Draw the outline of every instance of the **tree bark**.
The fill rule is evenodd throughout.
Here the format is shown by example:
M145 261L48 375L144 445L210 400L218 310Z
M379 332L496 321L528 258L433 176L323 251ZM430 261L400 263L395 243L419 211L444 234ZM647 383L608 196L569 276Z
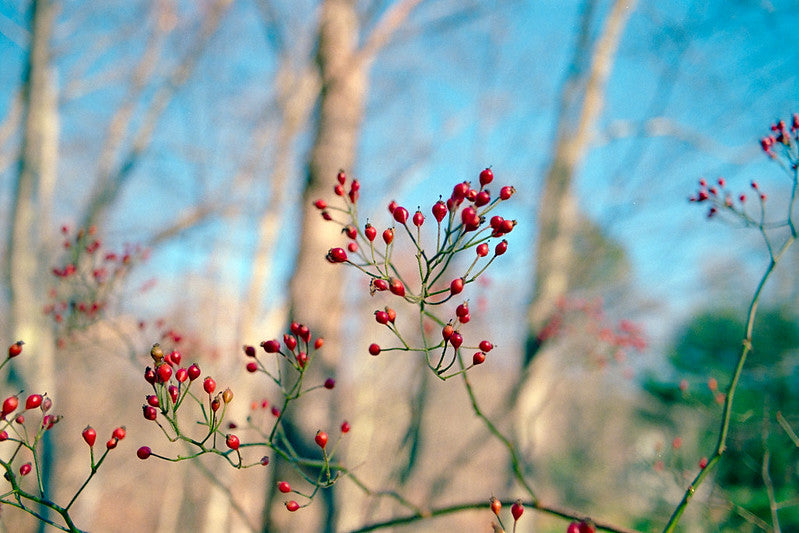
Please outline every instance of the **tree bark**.
M23 76L22 113L23 131L8 234L6 276L10 306L10 316L7 339L24 340L27 345L23 356L16 359L11 371L25 390L57 395L55 376L53 335L47 319L41 311L47 274L43 237L49 229L49 212L57 168L58 140L58 118L54 71L51 65L51 41L56 13L52 0L34 0L31 5L32 28L30 34L30 48ZM52 445L47 431L43 444L43 485L47 493L52 477Z

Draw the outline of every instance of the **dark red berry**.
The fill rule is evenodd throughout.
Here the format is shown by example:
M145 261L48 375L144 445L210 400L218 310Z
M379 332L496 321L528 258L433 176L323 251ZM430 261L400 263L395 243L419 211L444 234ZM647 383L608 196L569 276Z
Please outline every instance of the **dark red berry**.
M246 345L242 347L244 352L247 357L254 357L256 356L256 352L254 347L250 345Z
M279 352L280 348L280 344L278 340L269 340L261 343L261 347L263 348L266 353L275 353Z
M19 471L22 476L26 476L27 475L31 472L32 468L31 463L29 462L20 466Z
M376 310L378 311L375 311L375 321L381 324L387 324L389 320L387 311Z
M579 533L596 533L596 528L592 522L584 520L580 522L578 529Z
M518 521L523 514L524 510L523 506L520 500L518 500L511 506L511 511L514 521Z
M236 435L232 434L228 434L226 437L226 446L231 449L233 450L237 450L238 449L240 445L240 441L238 437Z
M371 343L368 349L369 353L373 356L377 356L381 351L381 349L379 345L375 343Z
M500 197L502 200L506 200L510 198L516 192L514 187L512 186L504 186L500 191Z
M335 380L332 378L327 378L324 383L324 388L331 390L335 387Z
M371 292L388 290L389 286L387 281L383 279L373 279L370 284L371 288Z
M395 278L391 278L389 285L390 292L398 296L403 297L405 296L405 288L403 284L400 280Z
M394 236L394 229L390 228L384 231L382 235L384 241L387 245L392 243Z
M188 373L186 369L185 368L181 368L176 371L175 376L177 381L181 383L185 382L188 377Z
M455 185L453 189L452 198L457 201L465 199L470 189L469 182L463 182Z
M446 215L448 210L446 205L443 201L439 200L432 208L432 212L435 219L440 223L444 219Z
M450 291L451 295L456 295L463 291L464 286L464 282L463 278L457 278L451 282L450 287Z
M474 353L473 358L473 364L476 365L483 364L481 363L485 362L486 356L482 351L479 351Z
M158 412L156 408L150 405L145 405L142 407L143 411L143 415L145 419L152 421L156 420L157 416L157 412Z
M490 202L490 192L486 189L479 192L476 196L474 201L474 205L478 207L482 207Z
M405 224L409 217L409 213L407 209L401 206L397 206L392 213L394 218L397 222L401 224Z
M451 336L449 340L449 341L455 349L459 348L462 344L463 340L462 336L459 332L455 331Z
M342 168L337 174L336 178L338 182L340 185L344 185L346 182L346 174L344 170Z
M337 247L329 250L326 256L327 260L332 263L342 263L347 261L347 256L346 252L343 248Z
M291 512L295 512L296 511L300 508L299 504L296 501L292 500L285 503L286 509Z
M490 352L493 348L493 344L487 340L484 340L479 343L479 347L481 351L486 352Z
M252 361L247 363L245 367L248 373L255 373L258 369L258 364Z
M495 255L499 256L500 255L504 254L507 250L508 245L507 240L502 241L496 245L495 250Z
M156 395L148 395L146 398L147 403L152 406L158 408L156 407L160 407L160 403Z
M156 369L156 374L158 378L159 382L164 383L168 381L171 377L173 372L171 366L166 363L161 363Z
M170 385L168 388L168 392L172 401L173 404L176 404L178 399L179 393L178 388L174 385Z
M113 449L117 446L118 442L118 438L113 437L107 441L106 446L109 450Z
M357 237L357 230L354 226L350 225L346 225L342 230L343 233L350 239L356 239Z
M468 302L465 302L457 306L456 311L456 316L461 317L462 317L469 314L469 311Z
M493 181L493 173L491 168L486 168L479 174L479 179L481 186L485 186Z
M145 460L149 458L151 454L151 449L147 446L141 446L137 451L136 453L138 458L142 460Z
M156 379L156 375L154 370L148 366L145 370L144 374L144 378L148 383L153 384L154 384Z
M342 433L347 433L349 432L351 428L350 424L346 421L343 421L340 427Z

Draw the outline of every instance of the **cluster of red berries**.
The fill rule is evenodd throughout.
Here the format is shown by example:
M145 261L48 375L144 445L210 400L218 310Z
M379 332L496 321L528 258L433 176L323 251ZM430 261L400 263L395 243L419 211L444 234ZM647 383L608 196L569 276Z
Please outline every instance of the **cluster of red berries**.
M710 185L703 177L699 181L699 187L696 194L688 198L690 202L703 203L710 203L707 215L709 219L721 212L731 215L736 218L742 219L746 223L751 223L752 219L747 214L744 210L747 198L745 193L734 195L728 191L726 181L723 177L719 177L716 181L716 185ZM753 180L749 185L759 199L761 208L767 199L766 194L761 191L757 182Z
M100 318L102 312L107 306L113 291L134 263L147 257L148 251L138 246L126 245L121 253L113 252L104 252L95 227L79 230L72 236L67 226L62 226L63 246L67 257L51 270L58 282L49 292L49 301L44 307L43 311L52 318L54 322L68 333L75 329L83 328Z
M288 332L283 335L282 344L278 339L266 340L259 344L266 354L276 354L281 356L289 362L300 373L305 371L313 354L310 349L318 350L324 345L324 338L317 338L311 343L313 337L308 327L303 324L292 322ZM257 356L257 351L254 346L245 345L243 349L246 356L251 359L245 365L246 370L251 373L260 371L272 376ZM333 387L326 384L327 389Z
M596 526L589 520L583 520L581 521L573 521L569 524L567 528L566 533L596 533Z
M784 120L780 120L770 126L772 133L765 137L761 138L760 143L762 150L772 158L778 157L775 148L780 145L790 148L793 143L799 141L799 113L793 113L790 130L789 131ZM793 161L795 170L796 161Z
M433 203L430 211L435 221L435 248L431 250L424 246L426 238L421 234L427 219L419 207L413 214L395 201L389 202L388 209L394 224L381 232L370 223L360 225L355 207L360 187L356 179L350 183L350 194L344 194L349 179L342 170L337 174L334 193L344 199L344 207L332 207L322 199L314 203L325 219L339 223L348 242L345 246L329 248L326 258L329 262L351 264L369 276L369 293L389 292L423 308L425 315L435 320L429 306L441 305L463 292L466 285L476 280L497 257L507 252L508 242L504 237L514 229L516 222L497 215L488 218L490 212L501 202L509 199L516 192L512 186L501 187L497 196L493 197L488 187L494 180L493 170L486 168L478 174L479 187L475 188L467 181L455 183L447 200L441 199ZM442 339L432 347L426 342L424 348L412 349L404 341L396 325L396 311L389 306L374 312L375 320L388 328L402 343L401 347L387 349L423 352L427 356L428 366L441 376L457 362L463 341L457 326L469 323L471 316L467 301L456 306L454 320L438 322L443 326ZM401 269L391 258L400 256L395 250L398 229L407 235L412 252L418 263L418 282L409 284L408 278L402 276ZM470 264L460 276L446 275L454 256L467 250L474 250ZM484 340L472 357L472 366L483 363L487 352L494 346ZM376 342L368 346L368 353L375 356L386 350ZM444 348L437 363L429 359L432 348ZM445 363L447 347L452 347L454 353L449 363ZM333 220L332 211L343 213L345 220ZM503 239L494 246L491 256L491 239Z
M126 437L126 430L124 426L121 426L114 429L109 439L106 443L106 449L109 450L116 448L118 443ZM82 436L84 440L89 446L91 448L93 448L96 441L97 433L91 426L87 426L82 432Z
M523 514L524 512L524 507L521 500L516 500L511 506L511 515L514 521L514 532L516 529L516 524ZM492 496L489 500L489 506L491 510L498 519L502 508L502 504L500 500Z

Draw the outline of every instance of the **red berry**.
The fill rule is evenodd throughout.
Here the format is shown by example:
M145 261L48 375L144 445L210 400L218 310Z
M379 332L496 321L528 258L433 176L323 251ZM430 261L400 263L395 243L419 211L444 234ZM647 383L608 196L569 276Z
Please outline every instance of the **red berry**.
M343 196L344 194L344 188L339 184L338 184L334 186L334 194L336 194L338 196Z
M457 278L452 281L450 287L450 292L452 296L458 294L463 291L464 286L464 282L463 278Z
M82 432L82 436L84 440L90 447L93 446L96 440L96 432L91 426L87 426Z
M381 349L379 345L375 343L371 343L368 349L369 353L373 356L377 356L381 351Z
M337 174L336 178L338 182L340 185L344 185L346 181L346 174L344 170L342 168Z
M280 344L278 340L269 340L261 343L261 347L263 348L266 353L275 353L279 352L280 348Z
M260 461L260 464L264 466L266 466L268 465L270 461L268 456L263 456Z
M475 206L481 207L489 203L491 198L490 193L487 189L477 192L474 202Z
M25 405L25 409L33 409L38 407L42 404L43 398L40 394L32 394L27 397Z
M495 250L495 255L499 256L500 255L504 254L507 250L508 245L507 240L502 241L496 245Z
M506 200L510 198L516 192L514 187L510 186L504 186L500 191L500 197L502 200Z
M296 359L298 364L300 368L304 368L307 362L308 358L306 353L302 351L301 350L298 354L297 352Z
M470 189L470 186L468 182L462 182L455 185L453 189L452 198L457 201L462 200L466 197Z
M389 314L385 311L377 310L379 311L375 311L375 320L380 324L387 324L389 320L388 315Z
M10 345L8 349L8 357L11 358L18 356L22 352L22 348L24 344L24 342L20 340L15 343Z
M177 381L181 383L185 382L188 377L188 373L186 369L185 368L181 368L176 371L175 376Z
M322 199L319 199L314 202L314 206L318 209L320 210L324 210L327 206L326 202Z
M384 241L387 245L391 243L393 241L394 235L394 231L392 228L388 228L383 232L382 236Z
M365 226L364 230L364 234L369 241L373 241L376 237L377 231L371 224L367 223Z
M395 278L391 278L389 285L390 292L398 296L403 297L405 296L405 288L401 281Z
M324 343L324 339L320 337L316 339L314 343L314 349L318 350L322 347Z
M27 475L31 472L32 468L31 463L29 462L20 466L19 471L22 476L26 476Z
M588 521L581 521L579 525L579 530L578 528L579 533L595 533L596 529L592 522Z
M158 412L156 408L150 405L142 406L143 411L143 415L145 419L152 421L156 420L157 416L157 412Z
M213 412L217 412L221 406L221 402L219 398L219 394L218 396L214 398L211 403L211 409Z
M147 403L152 406L158 408L156 407L160 407L160 403L156 395L148 395L146 398Z
M347 433L349 432L351 428L350 424L346 421L342 422L342 423L340 428L342 433Z
M517 223L515 220L504 219L497 229L500 232L504 234L511 232Z
M439 223L443 220L447 213L447 207L445 203L440 199L432 208L432 212L434 217Z
M172 401L173 404L176 404L178 399L179 393L178 389L175 385L170 385L168 388L168 392Z
M482 364L485 360L486 358L486 354L481 351L477 351L473 356L473 364L476 365Z
M233 450L237 450L238 449L240 445L240 441L238 437L236 435L232 434L228 434L226 437L226 443L227 447Z
M469 314L469 311L468 302L465 302L457 306L456 311L456 316L461 317L465 316Z
M126 430L124 426L120 427L116 427L112 433L112 437L113 437L119 440L123 440L125 438L126 434Z
M316 434L314 439L316 443L320 448L324 449L326 446L328 440L328 436L326 432L320 430Z
M476 248L476 253L478 257L483 257L487 256L489 251L489 247L487 243L480 243Z
M705 469L708 463L708 459L706 457L702 457L699 462L699 465L700 469Z
M335 380L332 378L327 378L324 383L324 388L331 390L335 387Z
M579 533L579 523L575 521L571 522L567 528L567 529L566 533Z
M387 307L386 306L385 310L388 316L388 320L392 323L394 323L396 318L396 311L391 308Z
M24 424L25 419L24 415L21 415L21 414L16 417L15 422L19 424Z
M326 258L329 262L334 263L342 263L347 261L347 256L346 252L343 248L337 247L329 250Z
M479 218L475 209L471 206L464 209L461 213L461 217L462 221L465 226L471 226L475 224L475 220L479 225Z
M108 450L113 449L117 446L118 442L118 438L113 437L107 441L106 446Z
M17 396L11 396L6 398L2 405L2 417L14 411L18 406L19 402Z
M156 372L159 382L164 383L168 381L171 377L173 372L171 366L166 363L162 363L156 368Z
M144 460L148 459L151 454L151 449L147 446L141 446L137 451L136 453L138 458L142 460Z
M347 250L351 253L356 253L358 250L358 244L355 242L349 242L347 246Z
M213 393L216 387L216 383L214 379L210 377L206 377L203 383L203 388L209 395Z
M514 519L514 521L518 521L522 515L524 511L523 505L519 499L511 506L511 513Z
M288 493L292 491L291 487L289 483L285 481L281 481L279 482L278 483L278 490L283 493Z
M247 357L256 357L256 353L254 347L250 345L246 345L242 347L244 352Z
M452 335L449 340L449 341L455 349L459 348L462 344L463 340L462 336L459 332L455 331Z
M285 503L286 509L291 512L295 512L296 511L300 508L299 504L296 501L292 500Z
M496 498L492 496L489 501L490 503L490 507L494 514L498 516L502 506L501 501Z
M257 363L251 361L246 364L246 368L247 372L251 373L255 373L258 369Z
M394 219L399 223L404 224L408 221L409 213L406 208L399 206L394 209L393 214Z
M486 168L479 174L479 180L482 187L492 182L494 176L491 168Z
M388 205L388 209L389 213L393 214L395 210L398 206L397 202L392 200Z
M414 214L412 220L414 225L418 227L420 227L423 225L425 218L421 211L417 210Z
M3 430L1 431L0 432L0 442L2 442L8 439L8 435L7 431Z
M182 354L178 351L172 351L168 356L168 362L170 362L176 366L180 365L180 363L182 359Z
M148 366L145 370L144 374L144 378L148 383L153 384L154 384L156 379L156 375L154 370Z
M387 281L383 279L373 279L370 283L370 290L372 294L376 291L383 291L388 290L389 286Z
M479 346L480 350L484 352L488 352L492 350L493 348L493 344L486 340L484 340L480 342Z

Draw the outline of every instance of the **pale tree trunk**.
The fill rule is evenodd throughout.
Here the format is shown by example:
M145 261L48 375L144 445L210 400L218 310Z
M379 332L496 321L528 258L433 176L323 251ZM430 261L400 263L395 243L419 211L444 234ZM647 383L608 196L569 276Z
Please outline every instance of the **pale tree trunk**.
M593 6L586 5L581 33L579 38L569 76L562 91L555 142L553 148L553 159L546 173L543 190L538 207L538 236L535 257L535 288L528 310L528 343L526 349L524 367L528 365L540 346L538 335L555 309L558 299L566 295L572 284L572 266L577 259L573 254L575 239L581 220L573 188L573 181L577 170L589 151L593 132L604 105L606 83L612 68L618 45L627 21L635 6L636 0L617 0L613 5L601 35L592 52L588 73L584 68L582 59L590 55L589 31Z
M574 178L590 149L593 132L604 105L606 85L623 31L636 0L615 0L593 49L590 38L595 6L588 0L583 9L581 27L568 76L562 89L557 121L557 129L552 149L553 159L547 171L538 209L538 236L535 257L535 288L528 310L528 334L522 371L507 397L507 407L513 409L515 439L522 454L528 456L547 444L553 422L547 415L558 400L553 394L563 365L562 359L555 354L540 354L541 343L539 334L556 309L557 301L575 287L576 262L582 260L573 252L582 224L590 224L579 211L573 187ZM537 365L529 365L538 354Z
M58 134L58 118L54 71L51 65L51 52L50 45L56 12L53 2L49 0L34 0L31 6L32 28L30 35L30 49L23 81L22 117L23 133L7 245L7 282L10 306L9 339L26 341L24 355L15 360L11 372L18 372L22 387L28 392L47 393L57 399L54 360L54 348L52 332L45 316L41 311L47 274L47 261L44 248L43 235L47 233L52 192L57 170ZM48 431L43 446L44 487L48 491L52 464L52 447Z
M324 349L317 356L317 364L327 376L333 374L341 353L342 296L345 270L323 262L326 252L339 238L340 228L324 221L311 203L317 198L330 196L334 179L339 169L351 169L354 164L367 87L366 64L355 61L359 32L359 23L354 0L325 0L321 6L317 44L317 64L321 85L317 123L307 171L307 180L303 196L301 233L296 267L290 285L290 311L292 318L306 324L316 337L326 338ZM322 520L326 531L334 531L336 519L331 490L325 490L314 505L324 505L325 516ZM272 489L264 508L264 531L273 530L273 512L276 496Z

